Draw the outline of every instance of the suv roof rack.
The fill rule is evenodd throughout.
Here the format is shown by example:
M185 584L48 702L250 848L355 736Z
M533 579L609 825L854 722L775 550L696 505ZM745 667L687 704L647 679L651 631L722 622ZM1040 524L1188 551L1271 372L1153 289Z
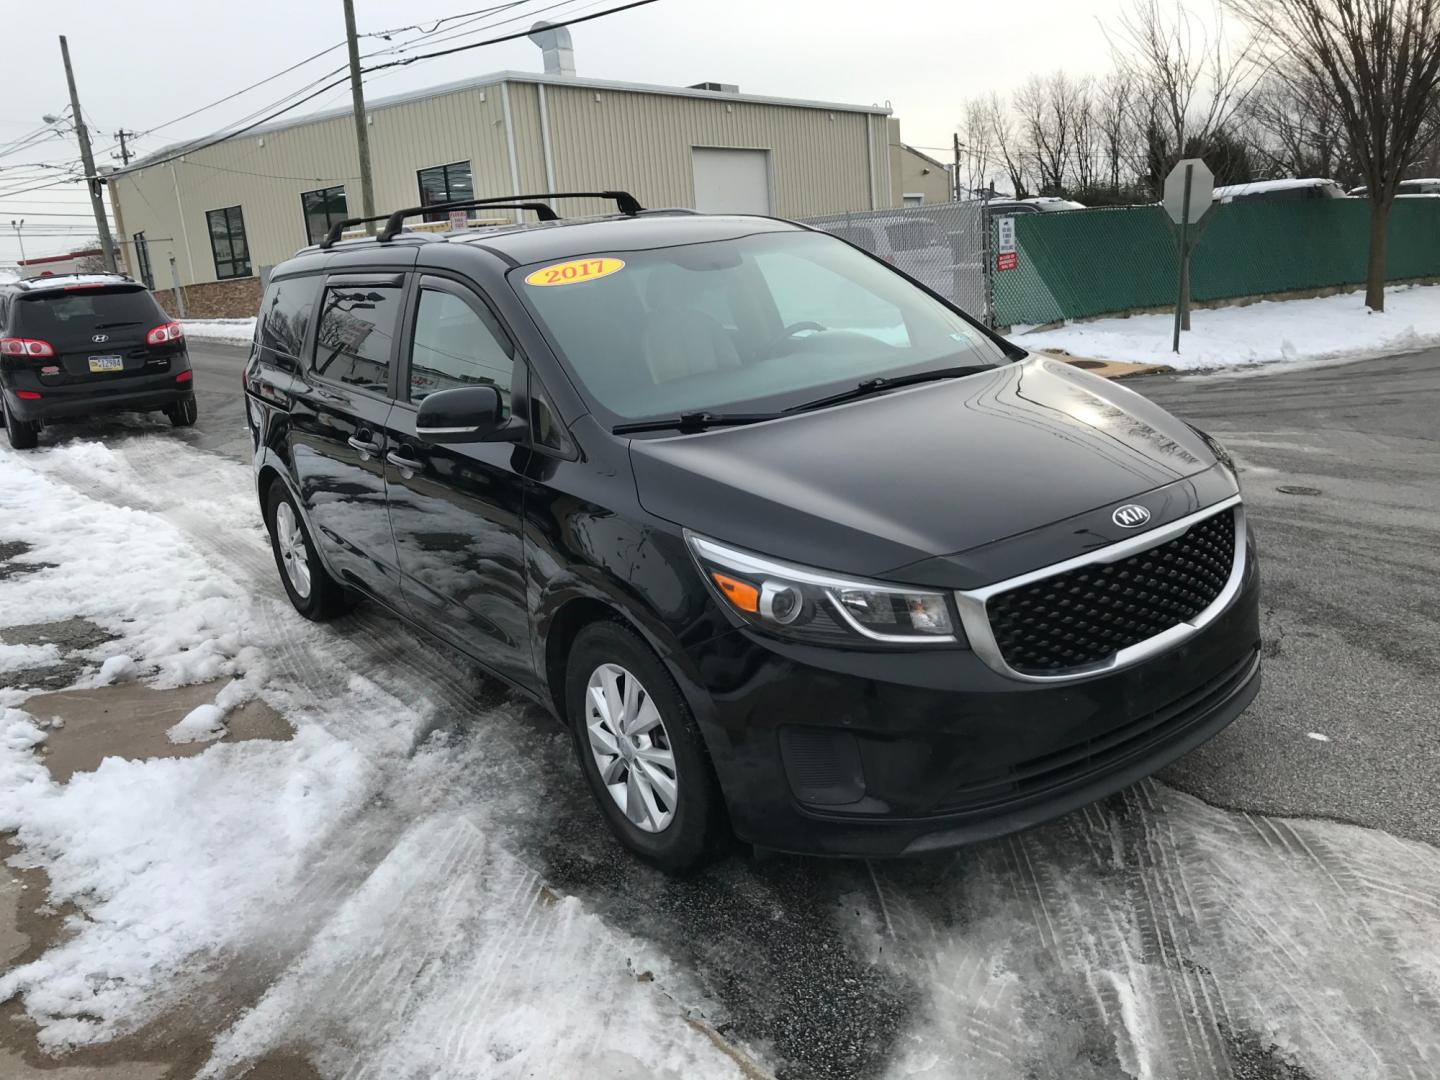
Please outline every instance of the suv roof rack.
M559 220L559 215L547 204L535 202L518 202L513 195L501 201L491 200L475 200L430 204L422 208L425 213L475 207L482 204L494 209L517 209L535 212L540 221ZM333 225L317 246L322 249L328 249L338 242L344 230L353 226L378 221L389 222L394 215L388 213L368 217L344 219ZM408 215L413 211L401 211Z
M404 219L417 214L448 209L461 209L479 207L510 207L519 201L562 198L596 198L616 201L619 212L630 217L638 215L643 208L633 195L620 189L597 192L553 192L478 199L407 208L392 213L378 239L382 243L390 241L402 230ZM551 217L541 216L541 220L555 220L559 218L550 206L545 206Z

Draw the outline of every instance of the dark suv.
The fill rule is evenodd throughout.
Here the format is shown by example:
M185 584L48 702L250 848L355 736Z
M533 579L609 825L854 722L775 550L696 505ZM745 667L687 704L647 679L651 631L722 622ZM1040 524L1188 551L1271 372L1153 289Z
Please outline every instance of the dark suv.
M245 376L259 498L285 588L302 615L324 619L364 594L464 652L570 725L581 767L609 824L630 848L669 870L695 864L727 830L764 847L830 854L895 855L958 845L1030 826L1124 787L1212 736L1243 711L1259 689L1258 573L1233 464L1219 445L1132 391L1007 343L887 264L835 237L777 219L641 210L630 196L614 192L621 214L565 221L536 201L540 222L439 236L403 232L403 219L437 208L399 210L376 239L327 240L274 269Z
M144 286L122 275L86 274L25 280L0 286L0 399L7 436L13 448L34 448L40 429L49 422L120 411L164 411L175 426L191 426L196 419L193 376L180 325L171 320Z

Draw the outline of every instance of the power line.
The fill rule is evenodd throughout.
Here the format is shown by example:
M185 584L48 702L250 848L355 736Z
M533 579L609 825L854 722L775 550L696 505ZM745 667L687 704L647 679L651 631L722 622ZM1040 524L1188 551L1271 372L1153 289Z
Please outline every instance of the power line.
M346 75L253 122L226 132L214 138L185 146L168 156L155 160L148 160L135 167L151 167L168 163L185 156L230 140L297 108L349 80ZM364 73L409 65L416 62L528 36L529 29L435 52L423 54L362 69ZM657 2L657 0L632 0L629 3L572 19L551 23L556 27L579 24Z

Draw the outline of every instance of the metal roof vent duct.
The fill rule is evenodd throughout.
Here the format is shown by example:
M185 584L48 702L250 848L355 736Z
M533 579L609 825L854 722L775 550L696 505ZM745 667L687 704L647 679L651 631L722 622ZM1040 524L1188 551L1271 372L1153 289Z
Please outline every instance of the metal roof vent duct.
M714 81L707 81L694 84L692 84L687 88L715 92L735 94L739 94L739 89L738 84L718 82Z
M573 47L569 28L562 26L555 26L546 21L542 20L534 24L528 36L543 52L545 73L548 75L573 78L575 74Z

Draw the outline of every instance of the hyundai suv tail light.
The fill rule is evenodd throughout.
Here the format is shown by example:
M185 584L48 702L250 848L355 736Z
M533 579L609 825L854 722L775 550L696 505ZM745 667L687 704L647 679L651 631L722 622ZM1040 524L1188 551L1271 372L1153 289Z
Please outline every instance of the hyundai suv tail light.
M42 340L11 337L0 338L0 354L8 356L17 356L37 358L52 358L55 354L54 350L50 343Z
M148 333L146 340L148 345L158 345L183 339L183 331L180 323L173 321L151 329Z

